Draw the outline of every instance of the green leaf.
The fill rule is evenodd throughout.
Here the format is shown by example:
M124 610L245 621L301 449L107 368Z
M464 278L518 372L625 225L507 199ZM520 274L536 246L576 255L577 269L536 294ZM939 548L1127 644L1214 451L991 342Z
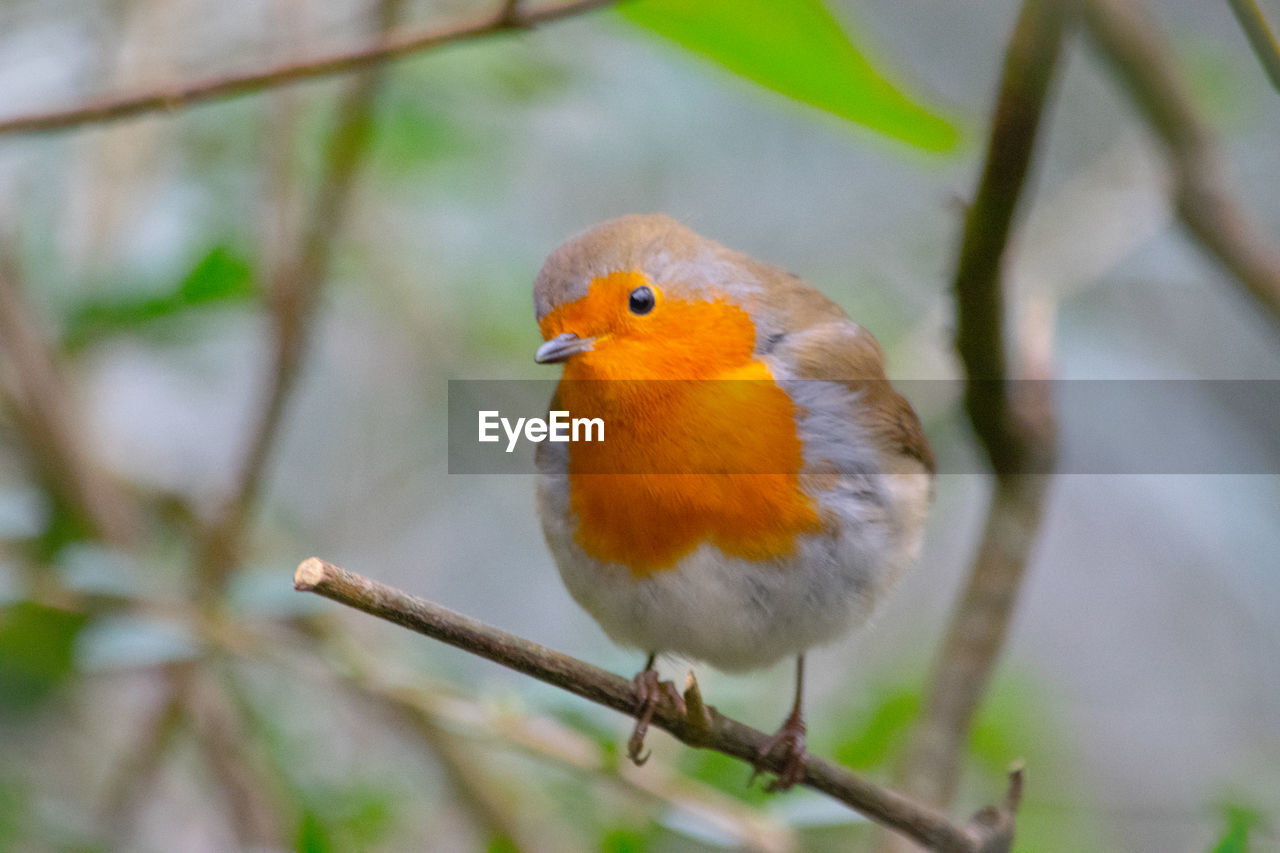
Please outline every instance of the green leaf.
M949 151L959 137L953 125L907 96L874 67L820 0L636 0L618 7L623 17L764 87L928 151Z
M887 689L878 698L869 718L858 715L850 717L850 730L834 751L834 759L843 765L857 769L866 769L883 766L898 752L905 743L909 729L919 713L921 700L917 690L907 688Z
M215 304L249 300L255 295L252 267L248 261L226 246L219 245L214 247L200 259L184 277L168 292L114 294L84 301L71 312L67 320L64 341L68 349L76 349L90 342L111 335L137 331L157 321L174 317L187 311Z
M295 840L295 849L301 853L327 853L338 850L367 849L376 845L386 834L392 823L391 794L378 788L357 784L352 786L326 787L315 790L295 792L304 804Z
M600 842L600 850L604 853L643 853L650 848L649 839L645 833L636 830L619 827L611 830L604 835Z
M1235 805L1228 805L1224 807L1226 826L1223 834L1212 849L1210 853L1247 853L1250 849L1250 833L1263 821L1260 813L1252 809Z
M486 848L486 853L519 853L519 848L511 839L501 836L493 839L489 842Z
M329 853L337 848L325 823L316 813L308 809L303 811L295 841L295 850L299 853Z
M28 710L44 699L74 672L74 647L76 636L87 620L83 615L64 611L27 601L20 601L0 609L0 713Z
M752 775L750 766L739 760L717 752L705 750L686 750L681 757L680 766L684 773L690 777L708 784L731 796L749 803L761 805L769 801L770 796L764 789L764 782L760 780L749 786L748 781Z
M251 267L248 261L225 246L214 246L195 266L182 281L177 289L176 302L187 307L219 302L246 300L255 295Z

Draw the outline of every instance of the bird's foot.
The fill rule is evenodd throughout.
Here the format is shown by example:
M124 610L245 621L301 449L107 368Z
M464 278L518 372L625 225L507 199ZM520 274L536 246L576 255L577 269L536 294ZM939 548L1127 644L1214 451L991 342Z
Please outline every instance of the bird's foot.
M772 793L786 791L803 780L806 768L806 726L802 715L794 711L783 723L779 730L760 748L749 784L761 773L770 770L762 764L776 758L782 765L776 777L765 786L766 791Z
M636 725L628 742L628 757L638 766L642 765L648 760L650 753L644 750L644 739L652 719L664 696L683 714L685 702L671 681L660 681L656 670L647 668L637 674L633 680L638 697Z

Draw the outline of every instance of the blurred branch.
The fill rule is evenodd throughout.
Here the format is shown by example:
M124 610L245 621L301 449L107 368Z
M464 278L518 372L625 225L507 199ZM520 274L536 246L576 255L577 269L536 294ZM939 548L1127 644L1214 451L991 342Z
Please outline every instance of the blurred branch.
M965 409L997 476L1046 469L1045 425L1038 422L1044 401L1023 401L1016 395L1035 392L1034 383L1011 383L1014 373L1008 365L1003 266L1014 214L1028 174L1046 98L1058 64L1064 33L1074 5L1070 0L1026 0L1008 46L985 164L974 198L967 211L953 286L956 304L956 347L966 372Z
M164 676L165 696L156 713L143 727L137 739L116 761L112 774L113 781L106 788L106 804L102 811L106 823L112 827L118 849L127 848L126 833L138 807L153 786L176 734L187 721L187 692L194 673L194 662L184 661L167 667Z
M1280 91L1280 45L1255 0L1229 0L1230 5L1247 37L1264 70L1275 88Z
M519 26L519 10L522 0L502 0L502 6L499 13L498 20L504 21Z
M1196 109L1188 88L1169 59L1171 52L1141 0L1087 0L1085 17L1091 37L1129 94L1140 113L1164 143L1174 176L1176 208L1189 231L1244 287L1275 325L1280 326L1280 250L1255 222L1251 213L1228 191L1224 169L1210 131Z
M610 5L617 0L573 0L522 13L505 0L498 14L474 21L431 29L406 36L385 38L373 46L236 75L224 76L170 88L117 98L110 98L68 109L0 119L0 134L60 131L85 125L115 121L155 112L169 113L205 102L232 98L282 86L355 71L452 43L473 40L499 33L530 28Z
M671 808L694 814L734 838L738 848L764 853L781 853L795 849L796 840L789 828L704 784L668 770L664 779L659 761L651 760L641 772L629 773L630 764L621 764L591 739L550 718L532 718L511 710L496 715L478 702L452 694L447 686L426 683L417 675L412 684L396 683L383 674L380 659L342 634L329 620L307 619L301 626L310 642L322 642L345 671L345 682L364 697L405 715L454 781L454 788L480 823L515 840L519 850L538 848L535 840L521 841L532 834L517 821L510 803L497 802L491 780L474 776L473 751L460 749L447 734L458 730L470 739L496 740L538 760L600 775L602 779L639 791Z
M385 77L385 66L376 65L359 75L342 97L312 211L297 254L277 270L270 295L275 337L275 350L259 419L251 434L235 486L222 511L206 533L197 562L197 574L210 589L217 589L238 564L246 521L257 500L268 462L305 356L319 294L328 275L337 236L341 230L359 169L369 146L372 119L377 93ZM384 33L393 25L403 0L380 0L378 30Z
M313 592L478 655L633 717L640 702L633 682L524 639L506 633L313 557L298 566L294 581L296 590ZM947 851L1007 851L1012 843L1014 818L1021 793L1021 770L1012 772L1009 792L1001 806L982 810L966 826L956 826L932 808L858 778L846 769L809 755L802 784L833 797L878 822L902 832L931 849ZM714 708L704 706L705 714L693 719L665 698L651 722L690 746L711 749L778 772L781 762L771 757L759 758L769 736L718 713Z
M296 823L296 815L291 814L292 801L283 786L281 776L267 761L268 750L264 749L255 734L253 722L235 705L233 693L226 677L211 679L206 684L194 676L184 696L188 716L199 747L202 760L207 764L223 793L228 812L242 849L278 850L284 848Z
M76 518L86 534L116 545L126 545L137 531L138 513L131 495L95 463L83 440L82 418L78 415L57 363L53 350L48 346L24 298L19 281L19 272L7 245L0 248L0 393L6 402L47 490Z
M393 703L389 706L418 736L427 747L448 780L448 790L462 805L485 835L485 849L511 850L526 853L540 849L551 849L547 844L538 844L534 837L517 818L512 802L504 800L494 781L477 761L474 753L463 748L438 726L432 717L405 703Z
M309 641L323 643L345 670L345 683L367 700L374 700L383 711L391 710L415 732L430 752L449 781L449 788L482 832L488 835L485 846L524 851L535 850L539 847L517 817L511 804L503 801L492 779L487 776L471 754L460 749L441 728L434 708L417 691L389 686L375 672L375 661L360 656L360 648L345 638L328 623L313 619L301 623Z
M972 722L1001 653L1038 525L1053 458L1054 425L1047 382L1016 382L1006 354L1004 262L1014 215L1027 178L1041 120L1075 4L1066 0L1029 0L1023 6L1008 46L984 169L966 219L954 285L957 313L956 345L966 373L965 408L996 475L995 492L988 510L983 536L927 688L922 718L915 728L898 780L904 791L944 808L954 795ZM1027 365L1024 358L1020 371L1048 369L1042 364Z

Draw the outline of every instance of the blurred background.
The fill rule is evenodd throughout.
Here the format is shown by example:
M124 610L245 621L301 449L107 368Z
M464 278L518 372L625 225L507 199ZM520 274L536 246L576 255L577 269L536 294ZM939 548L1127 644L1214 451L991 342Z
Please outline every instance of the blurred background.
M894 379L955 379L950 283L965 202L973 192L1015 4L829 0L829 8L887 76L961 132L950 152L927 153L749 83L608 10L433 51L386 66L382 79L342 77L60 133L0 136L0 380L0 850L849 850L870 844L870 825L810 791L765 797L742 764L650 735L655 759L639 770L620 760L629 720L486 662L291 588L293 566L312 553L629 677L643 659L613 646L563 590L535 520L532 476L447 475L447 380L554 378L538 364L530 285L546 253L577 230L623 212L667 212L711 238L802 274L881 339ZM975 731L957 816L998 798L1006 765L1022 756L1030 769L1018 850L1280 850L1280 462L1258 457L1256 475L1065 475L1056 479L1005 658ZM1162 153L1086 39L1070 41L1011 252L1010 283L1017 326L1062 379L1280 379L1278 329L1186 234L1171 209ZM367 0L3 0L0 4L0 114L14 116L357 48L370 42L389 13L405 32L477 17L491 8L467 0L371 4ZM810 747L888 782L979 533L990 485L982 474L942 475L921 562L868 629L810 657ZM1280 103L1225 2L1162 0L1155 9L1176 63L1221 142L1234 190L1280 240ZM783 666L744 677L697 670L708 702L769 731L787 712L791 667ZM922 407L928 433L943 459L975 453L957 395ZM1207 394L1186 428L1248 455L1258 442ZM1095 433L1063 412L1064 430L1117 457L1143 442L1143 424ZM276 385L277 340L296 340L297 372ZM298 339L277 320L292 297L314 324ZM280 399L278 430L263 429L264 398ZM663 676L682 679L687 665L667 660Z

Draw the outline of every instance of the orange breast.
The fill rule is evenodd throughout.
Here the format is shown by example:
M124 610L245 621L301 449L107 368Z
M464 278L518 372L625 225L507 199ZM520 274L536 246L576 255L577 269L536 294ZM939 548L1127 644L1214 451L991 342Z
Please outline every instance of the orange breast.
M578 520L577 541L587 553L601 560L626 565L639 577L670 568L705 541L730 555L759 561L793 554L797 536L820 528L815 502L798 487L803 452L795 427L795 405L774 380L766 364L753 358L754 329L746 312L724 301L663 302L663 325L658 334L620 336L568 362L558 394L559 406L577 416L602 417L606 425L604 442L569 444L570 505ZM599 377L638 376L645 380L592 381Z

